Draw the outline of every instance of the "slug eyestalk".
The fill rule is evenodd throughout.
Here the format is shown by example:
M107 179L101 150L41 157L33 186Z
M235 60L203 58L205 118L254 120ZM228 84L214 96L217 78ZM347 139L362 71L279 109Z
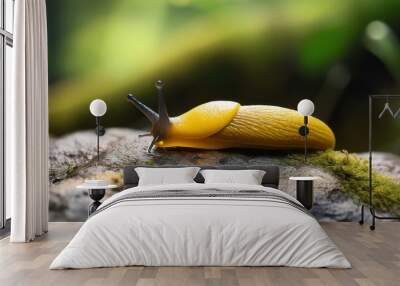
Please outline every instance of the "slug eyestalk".
M149 154L153 147L158 141L163 139L166 135L171 124L170 122L166 104L163 94L163 84L161 80L159 80L154 84L157 90L158 98L158 113L153 110L141 102L134 96L131 94L128 95L128 100L135 105L135 106L140 112L146 116L148 120L152 123L152 126L150 134L144 134L144 136L152 135L154 137L148 149Z

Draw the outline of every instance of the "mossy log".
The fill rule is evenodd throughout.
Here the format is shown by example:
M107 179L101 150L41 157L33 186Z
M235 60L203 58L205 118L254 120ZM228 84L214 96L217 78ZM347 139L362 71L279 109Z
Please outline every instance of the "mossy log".
M320 220L330 220L345 221L358 220L360 201L367 202L368 194L368 162L355 154L350 154L345 151L330 151L311 153L308 160L309 164L304 164L303 154L295 153L269 152L258 150L249 151L241 150L207 151L188 149L183 150L175 149L157 149L152 153L146 153L150 138L138 137L142 132L138 130L110 128L100 141L101 162L96 168L96 137L93 131L84 131L71 134L67 136L51 140L50 149L50 206L51 220L62 220L81 221L87 218L87 207L90 202L86 192L76 191L75 186L82 183L84 179L100 176L120 185L122 179L121 170L124 166L137 164L154 165L172 164L215 165L278 165L281 171L280 186L281 190L295 196L295 184L287 179L291 176L318 176L323 179L315 182L315 201L312 213ZM400 188L399 179L374 171L375 201L376 208L381 211L394 214L400 214Z

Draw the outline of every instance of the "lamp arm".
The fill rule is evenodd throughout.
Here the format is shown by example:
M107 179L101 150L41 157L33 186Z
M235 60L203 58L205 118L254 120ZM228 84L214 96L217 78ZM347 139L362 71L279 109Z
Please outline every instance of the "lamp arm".
M99 135L100 131L100 117L96 116L96 127L97 143L97 165L98 165L100 160L99 153L99 141L100 133Z
M307 141L308 129L307 124L308 126L308 116L304 116L304 124L305 128L304 135L304 148L305 146L304 153L304 161L306 164L307 160Z

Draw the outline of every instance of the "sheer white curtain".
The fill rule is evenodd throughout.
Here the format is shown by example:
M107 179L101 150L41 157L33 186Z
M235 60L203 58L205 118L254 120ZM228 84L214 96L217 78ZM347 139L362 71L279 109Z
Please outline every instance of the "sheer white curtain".
M7 135L6 146L6 165L8 169L5 186L11 188L12 197L11 224L11 234L10 241L15 242L28 242L47 231L48 223L48 77L46 9L45 0L15 0L15 29L14 48L15 64L13 76L14 84L14 91L10 98L6 98L9 102L9 108L6 112Z

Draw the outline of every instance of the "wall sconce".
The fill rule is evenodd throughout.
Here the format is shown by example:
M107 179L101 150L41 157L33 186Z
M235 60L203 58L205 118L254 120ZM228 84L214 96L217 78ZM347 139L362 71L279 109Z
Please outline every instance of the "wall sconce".
M307 126L308 124L308 116L312 115L314 111L314 105L312 101L308 99L302 99L298 104L297 109L300 114L304 116L304 126L299 127L299 134L304 137L304 162L308 161L307 160L307 135L309 134L309 130Z
M99 137L104 135L105 133L105 129L104 127L100 125L100 118L105 114L107 110L107 106L105 102L103 100L99 99L95 99L90 103L90 107L89 108L92 115L95 116L96 120L96 125L97 145L97 162L98 164L100 160L99 153Z

